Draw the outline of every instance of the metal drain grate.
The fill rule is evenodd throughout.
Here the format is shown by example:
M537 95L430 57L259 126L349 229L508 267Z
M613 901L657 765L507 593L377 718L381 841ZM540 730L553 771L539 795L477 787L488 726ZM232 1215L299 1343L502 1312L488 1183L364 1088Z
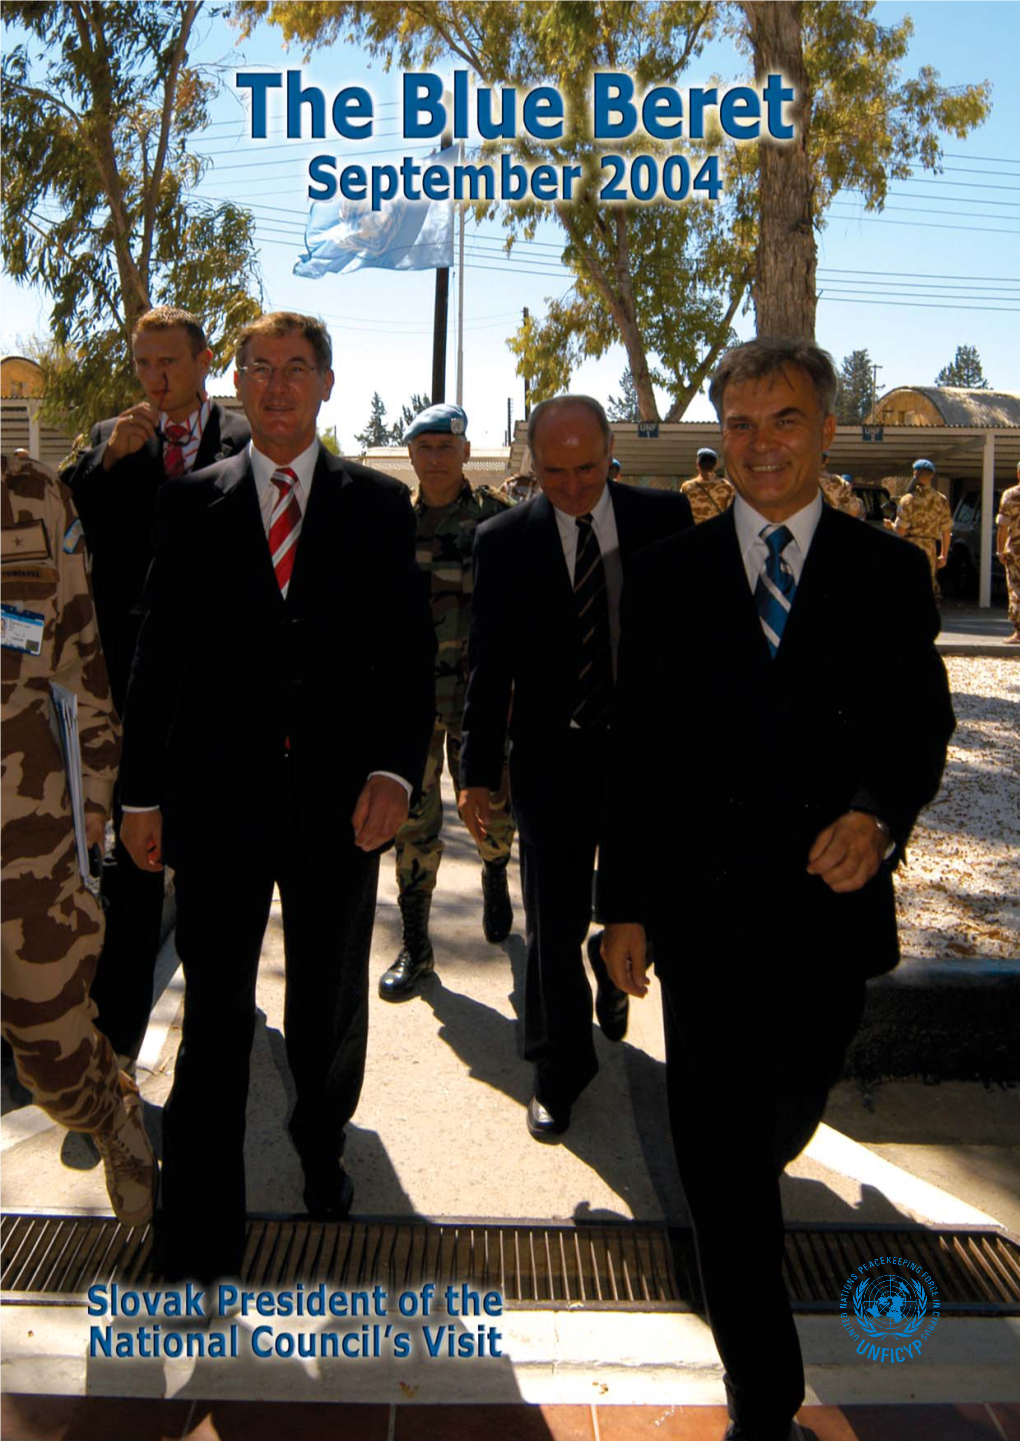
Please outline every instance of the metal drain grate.
M438 1287L464 1283L479 1291L500 1291L508 1308L690 1311L701 1306L690 1230L638 1223L565 1226L536 1223L498 1224L475 1220L435 1222L383 1218L324 1224L301 1218L256 1216L249 1219L243 1271L244 1284L255 1289L287 1288L299 1279L339 1290L367 1289L378 1283L393 1292L432 1282ZM996 1230L845 1227L792 1227L787 1231L785 1273L795 1311L834 1314L845 1280L855 1267L883 1256L900 1256L923 1265L939 1287L943 1314L1020 1315L1020 1242ZM0 1226L0 1290L5 1303L48 1300L56 1304L76 1302L93 1284L116 1282L136 1287L157 1285L152 1227L129 1231L111 1217L5 1213Z

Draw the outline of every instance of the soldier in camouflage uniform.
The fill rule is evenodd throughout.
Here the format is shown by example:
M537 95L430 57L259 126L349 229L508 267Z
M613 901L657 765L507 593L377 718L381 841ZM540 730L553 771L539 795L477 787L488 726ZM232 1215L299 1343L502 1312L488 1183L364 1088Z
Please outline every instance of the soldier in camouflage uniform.
M933 485L936 469L932 461L922 458L914 462L911 486L899 502L897 518L893 527L897 533L923 549L928 558L935 597L940 601L942 597L938 581L938 570L944 566L948 557L951 527L951 513L948 501Z
M725 512L733 502L734 490L729 481L716 475L717 453L709 447L701 447L697 453L698 473L681 486L681 492L689 501L696 525Z
M67 490L53 473L23 452L2 459L2 566L3 588L2 712L3 719L2 944L3 1037L12 1047L19 1077L43 1111L69 1129L91 1133L102 1156L110 1198L118 1218L127 1225L145 1224L152 1214L156 1167L142 1119L141 1100L134 1082L118 1068L110 1043L92 1025L97 1011L88 994L104 932L100 908L80 877L64 763L49 718L49 683L54 680L77 695L87 841L101 845L119 754L118 730L95 623L86 569L82 528Z
M997 526L996 551L1006 573L1008 600L1008 617L1014 628L1011 636L1005 638L1004 644L1020 645L1020 462L1017 466L1017 484L1003 492L996 521Z
M834 509L840 510L858 519L865 519L865 508L863 502L855 493L848 477L842 477L823 470L819 476L819 484L825 498ZM826 457L823 452L823 462Z
M419 414L403 436L420 486L412 498L418 523L418 563L430 582L432 612L437 642L436 677L436 720L420 798L394 840L404 946L379 981L379 994L389 1001L412 995L419 980L434 970L433 948L427 934L430 906L443 849L441 834L443 812L440 787L444 750L452 777L459 776L460 735L467 680L467 648L471 611L474 536L478 524L508 508L511 502L483 485L473 490L462 471L470 452L464 410L452 404L435 404ZM513 920L506 875L514 833L506 766L499 791L491 796L492 818L488 836L478 847L483 863L483 927L486 940L496 944L509 934Z

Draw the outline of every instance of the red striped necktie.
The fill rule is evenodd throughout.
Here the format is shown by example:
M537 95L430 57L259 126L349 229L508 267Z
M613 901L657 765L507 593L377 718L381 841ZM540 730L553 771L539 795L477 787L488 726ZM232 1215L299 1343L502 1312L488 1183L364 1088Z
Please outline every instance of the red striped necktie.
M176 478L184 473L185 468L184 453L184 443L190 438L191 432L188 426L169 421L164 428L165 445L163 455L164 476L168 479Z
M272 512L269 534L269 546L277 582L282 596L286 598L295 560L302 516L300 504L294 490L297 479L296 473L287 466L276 469L271 478L279 493Z

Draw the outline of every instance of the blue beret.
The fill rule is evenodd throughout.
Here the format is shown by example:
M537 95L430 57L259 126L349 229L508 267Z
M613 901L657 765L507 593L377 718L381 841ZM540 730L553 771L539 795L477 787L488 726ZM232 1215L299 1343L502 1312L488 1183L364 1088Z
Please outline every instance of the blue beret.
M425 433L445 433L463 437L466 433L467 425L467 417L465 411L459 406L449 403L438 403L427 408L419 413L404 433L402 442L409 443L418 436Z
M912 467L914 471L922 470L929 471L933 473L937 473L936 466L928 459L923 458L915 460Z
M718 458L716 451L708 447L703 447L698 449L697 454L697 458L700 463L703 457L709 457L713 460L717 460Z

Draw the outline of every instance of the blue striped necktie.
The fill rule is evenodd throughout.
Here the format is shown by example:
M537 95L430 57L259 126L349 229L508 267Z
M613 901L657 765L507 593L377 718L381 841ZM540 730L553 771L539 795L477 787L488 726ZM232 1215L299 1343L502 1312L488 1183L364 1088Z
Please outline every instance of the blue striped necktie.
M754 594L762 625L772 658L776 657L796 589L796 582L791 568L783 558L783 551L793 538L792 532L784 525L764 527L759 534L768 551L764 567L758 579Z

